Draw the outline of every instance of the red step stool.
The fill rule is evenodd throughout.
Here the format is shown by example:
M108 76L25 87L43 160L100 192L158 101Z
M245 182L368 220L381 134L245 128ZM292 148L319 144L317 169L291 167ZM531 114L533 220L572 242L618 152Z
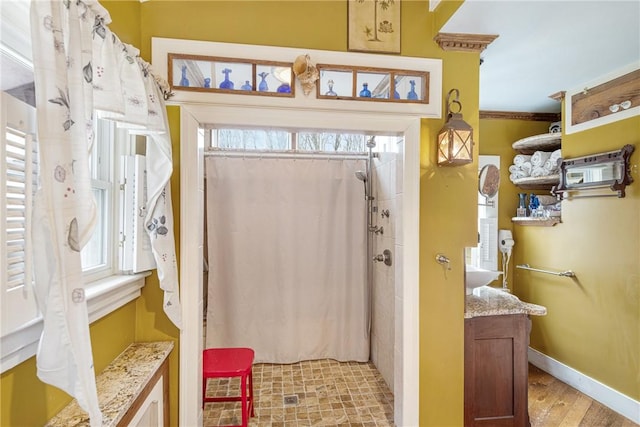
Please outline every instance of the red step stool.
M254 358L254 351L249 348L215 348L203 350L203 383L202 387L203 399L203 407L206 402L222 402L241 401L242 422L241 427L248 427L248 423L249 417L254 417L254 397L252 375L252 366ZM240 377L240 382L241 396L212 397L206 398L206 392L207 380L210 378L233 378Z

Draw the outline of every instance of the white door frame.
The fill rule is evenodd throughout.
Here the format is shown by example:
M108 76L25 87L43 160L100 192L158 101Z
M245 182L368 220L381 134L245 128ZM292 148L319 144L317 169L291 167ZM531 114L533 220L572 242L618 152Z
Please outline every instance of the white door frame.
M311 128L330 127L334 129L374 132L391 132L404 135L403 200L402 236L404 244L403 282L396 296L396 307L403 309L400 316L396 315L396 345L394 359L396 378L394 388L396 425L418 426L419 361L418 323L419 280L418 276L419 224L419 180L420 118L415 116L353 112L340 112L271 108L231 105L208 105L182 104L181 108L180 227L180 274L183 326L180 337L180 425L201 426L203 421L201 398L201 370L203 342L202 323L203 301L203 205L204 197L203 142L199 128L201 124L246 125L248 119L255 126L272 126Z

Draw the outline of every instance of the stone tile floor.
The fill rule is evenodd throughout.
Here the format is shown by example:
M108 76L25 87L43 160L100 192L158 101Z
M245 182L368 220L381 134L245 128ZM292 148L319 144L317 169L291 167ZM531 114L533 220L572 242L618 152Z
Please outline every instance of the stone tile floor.
M255 427L334 426L367 427L382 426L393 427L393 395L382 377L372 363L340 362L328 359L307 361L287 365L267 364L254 364L253 371L255 402L255 417L250 420L250 426ZM224 403L210 403L205 404L204 415L204 427L211 427L221 425L239 425L241 421L240 402ZM239 395L239 379L209 379L207 387L207 396ZM297 398L297 403L289 402Z

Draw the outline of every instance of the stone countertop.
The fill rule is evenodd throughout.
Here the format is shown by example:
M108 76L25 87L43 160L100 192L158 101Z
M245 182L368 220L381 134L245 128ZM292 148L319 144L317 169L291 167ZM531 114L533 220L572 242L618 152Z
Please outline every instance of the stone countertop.
M111 363L96 378L96 382L100 407L103 415L103 426L116 426L156 372L162 365L173 348L173 342L161 342L132 343ZM82 427L90 425L88 414L78 406L77 402L75 399L45 425L48 427Z
M475 289L473 295L466 295L465 315L465 319L477 317L498 315L523 314L542 316L547 314L546 307L534 304L522 302L515 296L507 292L487 286L483 286Z

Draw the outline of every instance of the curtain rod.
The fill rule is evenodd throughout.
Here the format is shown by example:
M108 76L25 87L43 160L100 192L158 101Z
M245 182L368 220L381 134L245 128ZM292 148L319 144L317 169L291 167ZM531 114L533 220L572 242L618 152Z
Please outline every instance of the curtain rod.
M231 157L235 158L240 157L245 158L264 158L287 159L319 159L354 160L365 160L369 158L366 154L335 154L308 152L282 152L278 151L274 152L256 151L237 151L215 150L208 150L204 152L204 157Z

